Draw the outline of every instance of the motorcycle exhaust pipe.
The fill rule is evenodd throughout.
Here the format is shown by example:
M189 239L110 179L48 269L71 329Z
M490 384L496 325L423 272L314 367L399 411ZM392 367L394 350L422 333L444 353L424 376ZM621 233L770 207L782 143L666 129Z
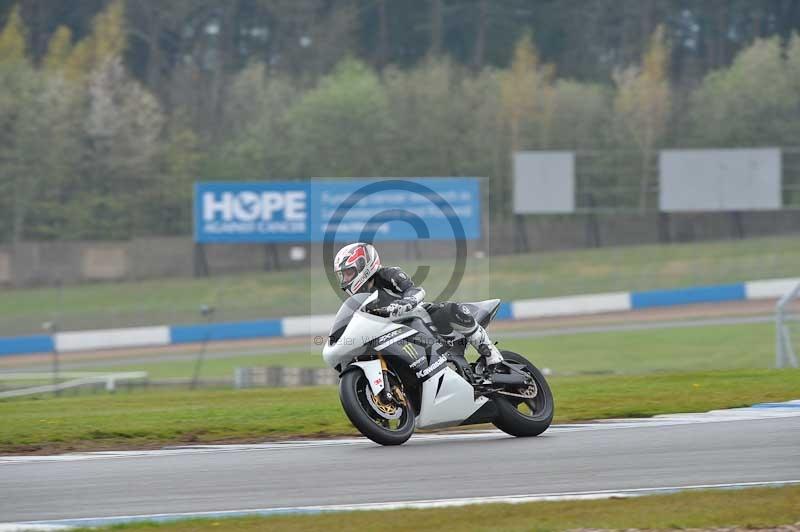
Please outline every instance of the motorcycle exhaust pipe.
M507 374L503 373L495 373L491 376L491 380L493 384L511 385L516 385L523 386L527 384L526 381L525 376L515 373L511 373Z

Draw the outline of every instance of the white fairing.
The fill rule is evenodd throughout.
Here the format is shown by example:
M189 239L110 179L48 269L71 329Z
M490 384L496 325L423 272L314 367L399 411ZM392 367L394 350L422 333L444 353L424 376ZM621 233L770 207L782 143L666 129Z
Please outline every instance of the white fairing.
M351 307L352 319L348 310L342 320L350 319L339 339L333 343L327 343L323 349L323 358L330 367L357 365L367 378L373 394L378 395L384 387L382 367L379 360L352 362L355 357L365 352L369 343L375 339L380 344L382 336L387 335L387 345L417 332L412 329L407 328L389 319L379 317L363 312L363 308L377 298L376 292L366 299L358 302L358 308ZM489 400L485 397L474 398L474 387L450 367L446 367L422 383L420 413L415 420L417 428L432 428L458 425L470 417ZM412 312L419 317L430 319L425 311L419 307Z
M351 364L360 367L368 380L373 394L377 395L384 389L385 385L384 386L382 367L379 360L370 360L372 361L356 362Z
M474 388L465 380L449 367L445 369L423 383L420 413L416 420L416 428L432 428L457 425L468 418L489 400L485 396L474 400Z
M355 312L340 338L332 345L329 341L323 349L323 358L330 367L336 367L339 363L344 365L365 350L367 345L370 341L398 328L397 324L387 319L378 317L359 310ZM375 292L361 304L362 308L376 299L379 295Z
M342 337L333 345L327 344L323 350L323 358L329 366L334 367L340 364L345 364L366 350L365 344L398 328L398 325L392 322L371 316L364 317L358 312L353 318ZM355 334L348 335L352 328ZM379 320L386 322L379 324Z

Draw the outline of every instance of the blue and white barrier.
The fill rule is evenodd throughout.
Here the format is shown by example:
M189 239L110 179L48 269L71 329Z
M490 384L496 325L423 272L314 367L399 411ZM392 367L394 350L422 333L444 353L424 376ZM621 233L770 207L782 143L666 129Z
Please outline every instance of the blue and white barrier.
M60 352L69 352L119 348L124 347L143 347L168 345L170 341L170 326L156 326L154 327L145 327L66 332L60 332L53 335L55 349Z
M630 294L626 292L608 293L548 298L511 301L511 319L535 318L565 316L580 314L587 314L631 310Z
M768 299L773 298L778 299L789 293L800 283L800 279L796 278L789 278L787 279L781 279L752 281L744 283L745 287L745 297L747 300L758 299Z
M167 344L195 343L206 341L213 341L236 340L252 338L282 336L281 319L270 319L266 320L235 322L169 326Z
M54 343L52 337L47 335L37 335L33 336L21 336L0 338L0 356L7 355L13 355L34 353L51 352L54 348Z
M50 352L54 350L69 352L119 348L163 346L196 342L321 335L327 334L334 315L295 316L294 317L238 322L144 327L86 331L62 332L50 336L42 335L0 338L0 356ZM502 302L495 319L502 320L515 320L615 312L690 304L778 298L789 292L800 283L800 278L760 280L734 284L636 292L619 292Z
M335 315L315 315L307 316L287 317L282 320L282 332L281 336L289 337L304 336L309 336L317 334L326 334L330 329Z

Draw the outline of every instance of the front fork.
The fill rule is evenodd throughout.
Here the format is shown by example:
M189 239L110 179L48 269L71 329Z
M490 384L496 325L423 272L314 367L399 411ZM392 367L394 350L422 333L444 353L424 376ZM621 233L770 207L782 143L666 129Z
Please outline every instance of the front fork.
M384 387L380 395L381 400L388 403L396 402L396 400L392 393L390 389L390 384L388 367L384 358L379 352L378 357L380 362L382 374L383 375Z
M377 397L381 398L382 401L394 401L390 388L389 374L388 367L382 355L378 353L378 359L376 360L353 362L352 365L358 366L364 374L368 381L372 394Z

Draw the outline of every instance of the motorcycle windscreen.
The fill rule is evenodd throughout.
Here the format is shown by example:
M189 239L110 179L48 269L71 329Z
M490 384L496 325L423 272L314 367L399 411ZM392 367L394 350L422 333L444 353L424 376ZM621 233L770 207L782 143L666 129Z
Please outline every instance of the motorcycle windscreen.
M351 321L354 314L373 294L368 293L358 293L345 300L335 317L329 333L329 341L334 344L341 336L349 322Z

